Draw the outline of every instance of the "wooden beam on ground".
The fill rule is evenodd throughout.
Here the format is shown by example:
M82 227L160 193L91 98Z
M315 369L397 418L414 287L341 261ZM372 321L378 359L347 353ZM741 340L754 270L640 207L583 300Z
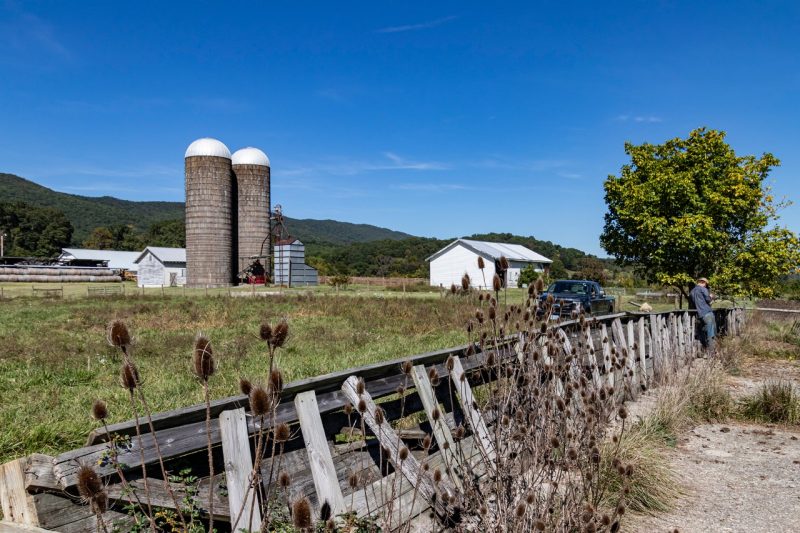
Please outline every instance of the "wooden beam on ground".
M445 413L439 407L439 403L425 367L421 365L415 365L412 371L412 377L434 435L437 445L445 460L445 464L451 467L457 464L456 445L451 432L445 421ZM457 487L461 489L461 482L459 477L451 473L449 477ZM434 417L435 409L439 412L439 417Z
M646 362L646 344L645 325L645 321L643 317L640 317L637 322L638 338L638 346L639 350L638 352L641 374L641 382L647 386L649 379Z
M485 422L480 412L477 407L471 387L465 375L461 361L459 357L453 357L454 363L450 375L456 388L458 399L463 411L467 415L467 419L473 432L477 437L478 442L487 464L493 464L496 456L496 452Z
M347 511L328 444L320 415L315 391L307 391L299 394L295 398L295 406L304 440L313 479L319 502L328 502L335 517Z
M0 507L5 520L16 523L37 526L39 525L35 507L32 503L26 489L24 468L27 464L27 458L13 460L0 466Z
M395 469L402 472L403 476L416 487L422 497L432 505L437 514L442 517L447 516L450 511L439 494L430 474L424 471L419 463L413 455L407 452L405 459L400 459L401 450L404 446L392 427L385 418L379 425L374 416L376 405L366 389L360 396L357 391L359 380L358 376L350 376L342 386L343 393L353 405L358 406L363 399L367 409L359 414L383 447L387 449L389 455L388 459ZM453 490L444 479L439 485L439 490L454 494Z
M612 339L610 338L606 324L602 322L601 327L601 335L602 353L605 378L607 385L614 386L615 376L611 364L611 345Z
M34 526L24 524L20 524L4 520L0 521L0 533L58 533L51 530L44 529Z
M589 361L591 367L593 384L598 389L601 385L601 380L598 363L597 362L597 356L591 331L591 328L587 325L584 329L585 338L587 346L587 350Z
M236 531L258 531L261 526L261 515L255 489L251 487L253 468L253 459L250 452L249 433L244 408L223 412L219 417L219 424L222 443L231 522L235 522L241 511L241 517L236 525Z

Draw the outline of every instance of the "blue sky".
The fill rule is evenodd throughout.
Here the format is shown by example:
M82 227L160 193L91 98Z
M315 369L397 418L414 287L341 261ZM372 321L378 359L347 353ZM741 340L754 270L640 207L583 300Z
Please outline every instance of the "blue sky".
M483 2L49 2L0 2L0 171L15 173L60 191L94 196L106 194L128 199L183 200L183 152L196 137L215 136L233 150L250 145L262 148L271 158L273 198L289 216L370 223L425 236L448 237L493 231L530 235L604 255L598 243L605 209L601 182L625 162L623 142L660 142L702 126L725 130L737 153L773 152L784 163L770 177L776 196L800 200L800 2L524 2L493 5ZM782 211L782 224L800 231L800 206Z

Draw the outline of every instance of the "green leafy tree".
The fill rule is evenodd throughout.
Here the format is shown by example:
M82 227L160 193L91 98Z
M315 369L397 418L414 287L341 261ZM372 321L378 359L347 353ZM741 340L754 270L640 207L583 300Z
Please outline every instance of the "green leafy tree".
M150 225L144 238L145 245L152 246L183 248L185 247L185 224L183 219L174 219L156 222Z
M114 235L110 229L106 227L95 227L92 231L87 239L82 244L83 248L98 250L111 250L115 249L115 239Z
M578 271L576 274L577 279L583 279L595 281L603 285L606 283L607 279L604 263L596 258L587 256L578 260Z
M7 234L4 251L6 255L16 256L49 257L57 256L63 247L67 247L72 239L73 227L63 212L53 208L45 207L37 207L21 202L15 203L0 203L0 230Z
M659 145L626 143L625 151L632 161L621 168L620 176L610 175L604 183L607 211L601 245L623 265L633 265L647 281L675 287L686 296L690 282L701 276L709 277L716 291L730 295L771 295L780 277L795 270L800 262L800 246L796 235L787 229L775 226L778 209L785 204L776 202L764 183L771 169L780 163L772 154L738 156L725 141L725 132L702 128L692 131L687 139L676 138Z
M540 278L540 274L531 263L521 270L519 277L518 282L519 286L525 285L529 286L534 283Z
M564 279L568 278L569 274L560 258L554 258L551 264L548 272L548 276L550 280Z

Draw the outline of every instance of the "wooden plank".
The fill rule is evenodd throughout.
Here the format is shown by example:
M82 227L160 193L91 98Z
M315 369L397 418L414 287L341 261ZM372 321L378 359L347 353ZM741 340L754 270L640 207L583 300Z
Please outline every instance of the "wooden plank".
M650 315L649 320L651 357L653 358L653 370L654 380L658 381L661 377L663 373L662 369L663 361L661 350L660 341L661 337L659 332L658 315Z
M39 527L2 520L0 523L0 533L58 533L51 530L44 529Z
M614 386L614 374L611 370L611 345L612 339L610 338L606 324L602 322L601 327L601 333L602 353L605 378L607 385Z
M388 452L388 459L395 469L399 470L410 483L416 487L422 497L431 504L439 516L446 516L449 510L439 495L430 473L423 471L419 462L409 453L404 460L400 460L402 442L386 419L379 424L374 417L376 406L370 394L365 390L360 396L357 391L359 380L358 376L350 376L341 387L346 397L356 406L362 401L366 404L366 410L358 413L381 444ZM439 490L448 491L452 494L454 493L448 482L444 480L440 482Z
M61 490L53 470L53 457L49 455L35 453L27 457L25 469L25 486L27 491L38 490L50 490L54 491Z
M145 503L144 481L139 479L129 481L128 490L120 483L109 485L106 489L110 500L126 503L135 503L137 494L141 503ZM173 509L174 505L172 498L166 490L161 479L155 478L148 478L148 484L150 501L153 506ZM210 490L209 478L204 478L198 481L197 492L193 497L196 506L204 515L208 516ZM217 489L213 491L214 501L214 520L230 521L228 498ZM169 483L179 501L183 501L186 496L186 486L178 483ZM222 478L221 474L215 476L214 485L218 487Z
M470 384L466 379L462 379L464 371L461 361L459 357L453 357L453 367L450 373L451 378L456 387L457 395L460 404L465 414L472 430L477 436L479 445L484 455L484 459L490 464L494 463L496 453L488 429L475 401Z
M591 365L592 378L594 386L599 389L601 385L601 379L597 360L597 356L591 331L591 328L587 325L584 330L588 356L590 367Z
M637 320L638 338L638 346L639 350L638 352L641 374L641 383L648 384L648 377L646 362L646 347L645 324L645 319L641 317Z
M636 343L635 339L634 326L633 320L628 320L626 323L628 352L628 358L629 366L633 374L632 378L632 382L634 385L634 397L638 396L638 389L639 381L641 378L641 373L637 371L638 364L637 363L637 354L634 347Z
M219 425L222 444L230 514L232 522L241 513L241 517L236 527L236 531L258 531L261 526L261 516L255 490L248 490L251 483L253 467L253 460L250 450L249 435L244 408L222 412L219 418Z
M439 408L439 403L425 367L421 365L415 365L412 371L412 377L417 391L421 399L438 447L445 459L445 464L451 467L457 464L456 445L449 427L445 424L444 410ZM451 475L450 478L458 488L461 488L460 477ZM434 418L434 410L439 410L439 416Z
M35 506L33 506L25 487L25 475L24 470L28 460L24 458L10 461L0 466L0 505L4 519L17 523L38 526L39 524Z
M328 502L335 516L347 511L341 491L320 415L315 391L307 391L299 394L295 397L295 406L304 440L306 449L319 502Z

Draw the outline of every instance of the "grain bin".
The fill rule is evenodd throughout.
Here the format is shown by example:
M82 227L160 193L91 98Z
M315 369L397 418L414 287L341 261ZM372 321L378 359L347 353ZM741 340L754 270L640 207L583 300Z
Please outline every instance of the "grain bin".
M232 157L232 167L237 189L237 203L236 228L238 253L237 272L243 272L257 258L270 273L270 161L264 152L256 148L248 147L236 151Z
M233 268L234 246L232 225L235 211L235 201L233 197L233 182L230 150L217 139L203 138L190 143L185 155L187 287L215 287L231 285L233 280Z

